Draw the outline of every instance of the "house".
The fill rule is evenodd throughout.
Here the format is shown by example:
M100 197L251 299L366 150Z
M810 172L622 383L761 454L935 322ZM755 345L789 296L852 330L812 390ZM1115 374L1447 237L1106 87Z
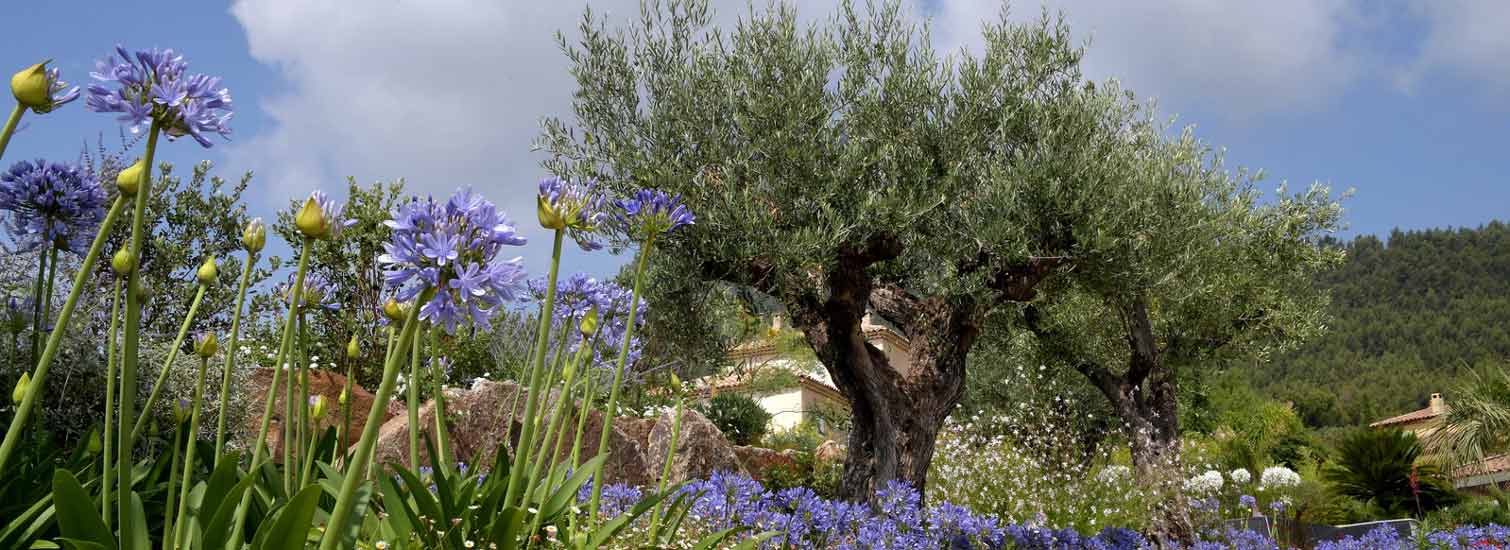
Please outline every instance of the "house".
M1418 439L1425 439L1439 428L1446 415L1450 410L1440 393L1433 393L1430 397L1428 406L1422 409L1370 423L1370 427L1377 428L1398 428L1405 431L1414 433Z
M1491 487L1510 488L1510 454L1497 454L1475 462L1454 467L1449 471L1455 489L1472 492L1488 492ZM1420 439L1425 440L1442 427L1450 408L1440 393L1433 393L1426 408L1385 419L1369 424L1374 428L1396 428L1413 433Z
M727 355L729 366L724 373L699 380L696 391L705 398L725 392L746 393L771 415L769 430L775 432L793 429L807 422L814 424L820 434L830 439L842 440L845 433L833 421L848 417L848 402L831 380L827 371L810 358L805 360L789 346L783 346L783 334L789 342L801 337L785 327L780 316L773 318L767 337L741 344L730 350ZM867 314L862 321L862 329L869 342L885 353L893 365L906 369L910 364L908 343L897 328L874 314Z

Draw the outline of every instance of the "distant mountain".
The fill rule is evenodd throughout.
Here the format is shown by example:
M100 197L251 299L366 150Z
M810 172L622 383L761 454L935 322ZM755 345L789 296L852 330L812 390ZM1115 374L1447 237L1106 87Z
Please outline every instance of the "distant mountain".
M1271 363L1248 370L1254 387L1273 397L1293 402L1306 421L1313 426L1362 424L1423 407L1432 392L1444 392L1451 403L1450 391L1467 370L1495 364L1510 366L1510 224L1498 221L1473 229L1444 229L1392 232L1385 243L1375 236L1360 236L1347 243L1334 243L1347 249L1346 264L1317 281L1331 290L1333 298L1328 333L1293 352L1276 358Z

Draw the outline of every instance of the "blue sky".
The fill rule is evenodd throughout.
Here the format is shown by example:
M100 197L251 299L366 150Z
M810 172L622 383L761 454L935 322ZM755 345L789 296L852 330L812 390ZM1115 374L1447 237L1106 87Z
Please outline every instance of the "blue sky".
M127 2L18 3L7 7L0 43L0 67L16 69L50 56L71 83L87 83L92 63L119 41L129 47L172 47L186 53L192 69L222 75L238 104L233 141L206 150L187 140L162 148L161 158L181 166L208 159L227 180L255 170L252 210L260 216L313 188L340 189L349 174L362 182L406 178L412 189L440 194L471 184L527 223L540 157L529 148L540 116L566 114L572 86L551 35L556 29L571 31L585 4L580 0L545 3L468 0L352 2L313 0L242 0L231 3L163 1L144 6ZM1054 0L1047 9L1065 14L1078 39L1090 41L1085 71L1094 79L1117 78L1144 97L1157 97L1162 112L1196 126L1198 136L1227 150L1229 164L1265 169L1271 185L1287 179L1293 187L1319 181L1357 192L1346 204L1349 235L1412 228L1477 225L1510 216L1510 18L1510 2L1455 0L1387 3L1297 0L1240 3L1161 0L1127 3ZM28 116L29 128L13 140L5 161L38 156L74 158L86 137L118 145L118 128L110 116L88 112L78 103L45 117ZM977 48L979 23L996 14L1000 4L986 0L920 0L910 9L933 20L935 46L952 50ZM621 260L600 254L572 259L592 271L609 272ZM593 2L594 10L622 18L633 2ZM801 1L804 18L828 14L832 0ZM1038 16L1039 3L1017 2L1011 12L1016 21ZM533 266L548 253L539 234L524 253ZM716 1L723 14L737 13L743 2Z

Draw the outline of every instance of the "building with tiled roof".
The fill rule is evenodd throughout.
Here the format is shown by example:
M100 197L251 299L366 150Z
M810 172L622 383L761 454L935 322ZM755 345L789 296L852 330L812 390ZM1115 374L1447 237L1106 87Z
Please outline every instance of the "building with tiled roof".
M844 434L829 423L836 415L848 415L848 402L832 382L826 370L794 359L784 352L775 338L763 338L735 346L727 355L729 366L724 373L703 378L697 382L696 391L705 398L724 392L744 393L753 399L772 416L769 428L772 432L794 429L806 422L814 424L820 433L832 439L842 439ZM867 315L862 322L862 329L870 343L885 353L892 364L904 368L909 365L907 340L891 325L875 315ZM792 375L776 377L764 376L765 380L776 379L781 383L773 387L755 379L774 372L782 372ZM784 329L780 316L772 319L771 334L780 334Z
M1426 408L1388 418L1371 423L1369 427L1378 428L1387 428L1392 427L1407 431L1412 432L1419 438L1424 439L1441 426L1442 420L1450 410L1440 393L1433 393Z
M1488 491L1491 487L1510 488L1510 454L1501 454L1487 457L1479 461L1455 467L1449 471L1455 488L1472 492ZM1414 433L1418 438L1425 440L1441 427L1450 409L1442 395L1438 393L1433 393L1426 408L1388 418L1371 423L1369 427L1380 428L1396 428Z

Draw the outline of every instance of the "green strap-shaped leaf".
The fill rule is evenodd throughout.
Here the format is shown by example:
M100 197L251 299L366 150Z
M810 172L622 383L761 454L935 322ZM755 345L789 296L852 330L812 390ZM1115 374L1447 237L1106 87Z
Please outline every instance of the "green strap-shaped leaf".
M58 511L59 529L63 537L84 542L91 542L107 548L116 548L115 536L104 523L97 510L94 501L79 483L71 472L61 468L54 471L53 490L53 503Z
M543 518L548 520L559 515L576 496L581 485L585 483L588 478L596 474L601 468L608 457L608 454L601 454L583 464L581 468L574 472L571 478L561 485L556 491L545 503L540 510Z
M254 481L254 477L248 475L226 492L218 505L213 508L206 506L201 509L211 512L210 518L201 534L202 548L206 550L218 550L225 547L228 540L233 522L243 494L247 491Z
M108 547L93 542L74 539L65 537L58 539L62 547L70 550L108 550ZM47 548L44 546L40 546L34 544L29 548ZM58 547L54 544L53 548ZM38 541L40 544L42 541Z
M148 538L148 530L145 509L141 497L135 490L130 493L131 504L129 511L130 517L120 519L124 522L129 521L133 526L133 537L131 541L122 541L122 547L132 550L151 550L151 544Z
M767 531L746 539L733 547L731 550L752 550L765 541L780 535L783 533L776 531Z
M347 526L342 534L341 542L338 548L355 548L354 543L367 516L366 512L371 500L373 489L371 484L364 482L356 488L354 506L352 514L353 521Z
M519 548L519 540L525 516L524 510L516 506L509 506L502 510L495 518L490 531L489 540L500 550L513 550Z
M692 550L712 550L724 540L735 533L749 529L744 526L734 526L706 536L698 541Z
M386 513L386 521L392 531L394 541L408 541L418 517L408 505L408 501L403 497L391 476L379 476L379 483L382 494L382 502L383 508Z
M20 547L22 541L35 539L41 531L50 527L55 516L55 508L50 494L39 499L13 520L9 520L8 524L0 528L0 548L15 548Z
M239 454L232 452L223 457L214 469L205 485L204 491L196 507L191 510L195 518L199 519L199 525L207 525L209 517L219 509L231 490L238 485L240 480L239 463Z
M322 491L318 486L308 486L301 490L278 512L276 521L271 526L271 532L262 543L261 550L286 550L303 549L309 537L309 533Z

